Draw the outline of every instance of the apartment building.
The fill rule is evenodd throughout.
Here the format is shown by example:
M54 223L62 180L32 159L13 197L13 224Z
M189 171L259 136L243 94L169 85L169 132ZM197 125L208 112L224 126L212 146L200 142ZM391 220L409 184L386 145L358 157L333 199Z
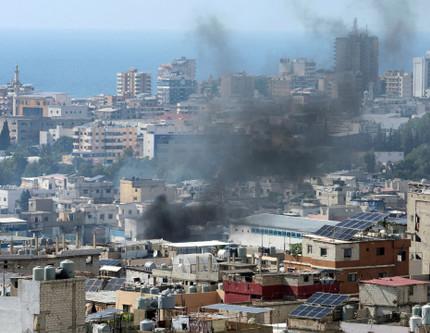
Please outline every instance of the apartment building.
M152 179L146 179L134 178L130 179L120 179L120 204L135 203L140 203L146 201L151 201L155 199L160 195L164 194L170 199L174 198L176 190L173 188L167 186L164 180Z
M141 94L151 94L151 74L143 72L139 72L137 69L133 68L125 72L121 72L117 73L117 79L116 88L117 96L128 98L132 98L137 96Z
M76 127L74 129L74 147L72 155L76 157L84 158L96 163L110 164L122 157L125 151L129 149L134 152L138 152L137 132L137 128L133 126L108 123L98 121L95 122Z
M387 96L393 97L408 98L412 97L412 74L402 71L386 71L383 76L383 79L385 83L385 92Z
M360 238L344 240L316 235L304 235L302 245L302 255L299 256L287 255L285 262L285 271L298 270L311 271L315 269L325 270L326 274L325 278L330 281L336 281L339 285L339 289L340 293L357 293L359 281L377 278L395 276L405 276L409 274L409 252L410 240L406 239L400 239L396 237L388 238L382 238L377 236Z
M411 246L410 250L411 254L411 274L430 274L430 236L428 232L430 225L430 184L423 182L414 182L409 184L409 189L407 197L407 233L411 240Z

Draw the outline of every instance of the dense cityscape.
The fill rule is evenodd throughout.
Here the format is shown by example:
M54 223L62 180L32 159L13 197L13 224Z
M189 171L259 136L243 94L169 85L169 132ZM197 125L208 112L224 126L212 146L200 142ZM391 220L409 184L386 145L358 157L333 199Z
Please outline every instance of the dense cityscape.
M19 64L10 69L10 79L0 78L0 293L0 333L246 332L363 332L422 333L430 331L430 50L407 59L409 68L389 67L402 48L371 31L357 19L349 23L346 31L335 29L330 43L334 57L331 64L323 65L309 57L292 57L287 54L273 64L279 70L273 75L232 71L223 38L226 31L216 17L200 24L200 38L212 48L218 73L198 80L199 60L184 54L158 66L156 78L152 68L135 68L133 63L110 79L116 83L116 93L76 98L67 92L44 91L26 81L26 74ZM398 24L393 38L403 38Z

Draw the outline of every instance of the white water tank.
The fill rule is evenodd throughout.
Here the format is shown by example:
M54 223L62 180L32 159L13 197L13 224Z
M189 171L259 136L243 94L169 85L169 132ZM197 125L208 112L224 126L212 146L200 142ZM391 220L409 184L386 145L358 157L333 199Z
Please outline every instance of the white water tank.
M32 276L33 281L43 281L44 279L44 268L39 266L37 266L33 268L32 273L33 273Z
M108 325L104 323L101 324L95 324L94 323L92 332L95 333L110 333L111 331L111 327Z
M152 331L154 327L154 322L150 320L146 319L142 321L141 320L139 327L140 327L140 331Z
M430 325L430 304L427 304L422 307L422 324L425 325Z
M411 332L415 332L417 327L421 324L421 317L415 316L411 316L409 320L409 331Z

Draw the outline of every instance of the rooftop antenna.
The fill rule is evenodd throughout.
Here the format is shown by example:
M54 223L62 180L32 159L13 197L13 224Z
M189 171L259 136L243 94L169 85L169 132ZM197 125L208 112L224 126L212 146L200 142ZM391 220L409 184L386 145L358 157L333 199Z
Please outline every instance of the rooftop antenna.
M356 33L358 32L358 21L356 17L355 16L353 23L353 32Z

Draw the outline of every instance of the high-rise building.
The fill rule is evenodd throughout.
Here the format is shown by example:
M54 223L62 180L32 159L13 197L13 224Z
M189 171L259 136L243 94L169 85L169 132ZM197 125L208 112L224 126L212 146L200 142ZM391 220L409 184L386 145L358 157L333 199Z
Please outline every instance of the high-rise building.
M221 97L226 98L232 98L230 97L239 98L250 98L254 96L255 81L253 76L249 76L244 71L240 73L222 75L221 79L220 88L220 93Z
M335 69L337 73L350 71L361 77L362 87L362 91L367 90L370 83L374 83L378 80L379 60L378 62L379 52L379 43L377 37L369 35L367 31L362 31L358 29L356 20L353 29L347 36L339 37L336 38L335 47Z
M158 69L157 84L157 96L159 104L175 104L187 100L191 94L195 93L197 88L197 81L195 80L196 64L195 59L188 59L184 57L172 60L172 63L160 65Z
M424 57L413 57L413 96L420 98L426 98L430 97L430 51L427 51Z
M385 83L385 94L390 97L395 97L408 98L412 96L412 74L402 71L386 71L383 76L383 79Z
M315 61L303 58L293 59L285 58L281 58L279 65L279 74L282 78L287 79L290 83L290 89L303 88L316 88L316 66Z
M126 98L135 97L140 94L151 94L151 75L148 73L140 72L136 69L133 68L126 72L121 72L117 73L117 95Z
M171 66L172 64L172 72L180 73L180 74L184 76L185 79L195 80L196 76L196 60L194 59L189 59L185 57L181 57L173 60Z

